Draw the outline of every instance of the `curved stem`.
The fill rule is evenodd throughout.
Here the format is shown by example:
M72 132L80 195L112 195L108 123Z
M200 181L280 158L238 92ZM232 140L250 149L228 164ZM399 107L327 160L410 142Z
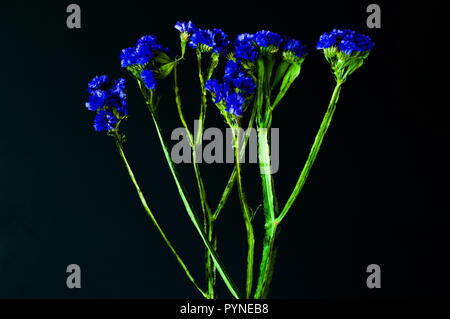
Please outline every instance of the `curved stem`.
M238 299L240 298L240 294L233 281L226 271L224 266L204 231L203 231L199 221L192 207L192 205L182 184L175 166L171 158L166 144L162 136L161 128L157 119L157 115L153 112L151 112L152 117L154 122L163 151L177 187L181 198L188 214L194 226L210 254L215 266L233 296Z
M235 163L237 180L238 190L239 197L247 234L247 241L248 245L247 260L246 283L246 299L250 298L252 288L253 280L253 270L254 248L254 232L252 222L252 214L249 208L242 182L241 167L240 162L242 157L241 156L239 145L240 145L240 134L239 123L234 129L234 147ZM230 128L233 130L233 126L229 121Z
M160 234L172 253L176 258L188 277L197 289L201 292L204 297L207 297L207 295L198 285L185 264L180 256L177 252L168 238L162 228L157 221L150 208L138 184L129 162L125 154L121 140L116 130L115 139L118 150L125 164L130 177L135 187L144 208L150 218Z
M303 187L305 183L309 173L314 163L320 148L322 142L330 124L333 116L342 86L342 82L337 82L332 95L330 102L319 129L312 147L308 156L308 158L300 175L295 187L277 220L279 222L281 222L293 204Z
M222 195L217 207L213 215L213 219L216 220L221 211L225 204L232 189L233 188L236 177L236 167L235 165L225 188ZM250 119L249 120L247 129L247 133L245 137L240 156L244 156L247 144L250 136L251 130L253 128L253 124L255 119L257 108L253 107Z

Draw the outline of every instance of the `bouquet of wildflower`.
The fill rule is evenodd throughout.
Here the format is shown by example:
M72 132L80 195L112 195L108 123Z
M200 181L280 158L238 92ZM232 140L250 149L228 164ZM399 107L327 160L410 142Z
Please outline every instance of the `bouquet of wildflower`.
M151 220L189 279L205 298L216 298L216 272L222 278L231 294L237 298L267 298L274 268L280 225L304 186L333 116L342 86L350 74L361 67L374 45L370 38L350 30L334 30L321 36L315 48L321 50L330 65L336 84L321 124L298 180L287 202L282 206L278 205L272 174L276 171L273 165L269 136L274 112L299 74L307 52L306 46L299 41L268 31L260 31L254 34L239 34L233 41L220 29L200 29L190 22L177 22L175 27L180 33L180 54L176 55L160 44L155 36L149 35L141 37L134 47L123 49L120 55L121 66L136 80L156 129L167 163L186 211L205 248L205 263L206 287L202 288L195 279L158 222L138 183L124 149L125 135L120 129L121 122L127 119L129 113L124 79L112 80L106 75L97 76L88 83L89 100L86 104L87 109L96 113L94 129L99 132L105 132L113 138L144 208ZM208 97L232 133L233 159L234 167L218 204L214 209L209 202L198 160L205 127L205 120L208 107ZM218 254L215 224L226 203L231 191L236 184L247 236L246 291L242 295L227 272ZM193 164L201 209L197 211L187 193L173 157L163 136L158 115L158 82L172 74L176 107L193 160ZM257 208L251 207L247 200L242 173L245 150L255 127L257 134L257 155L261 180L261 191L265 223L265 232L258 276L254 281L254 219ZM185 55L187 46L193 49L197 59L200 94L199 117L193 132L185 120L176 69L187 59ZM226 61L223 76L219 79L213 75L221 59ZM209 60L206 68L201 61L204 57ZM243 131L244 120L247 130Z

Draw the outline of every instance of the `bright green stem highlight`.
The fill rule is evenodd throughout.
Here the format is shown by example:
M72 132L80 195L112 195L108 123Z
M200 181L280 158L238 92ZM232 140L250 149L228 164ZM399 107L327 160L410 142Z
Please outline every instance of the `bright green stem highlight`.
M167 237L161 226L160 226L152 212L138 184L129 162L125 154L121 140L119 136L116 131L115 141L119 152L125 164L130 177L136 189L142 204L145 210L160 234L172 253L176 258L188 277L197 289L201 292L204 297L207 297L207 295L198 285L180 256L176 251L169 239Z
M335 87L327 110L325 114L316 137L313 145L311 149L307 160L302 171L294 189L288 200L281 213L277 218L278 222L281 222L293 204L303 187L316 158L325 135L331 122L336 106L342 86L342 82L337 82Z
M196 149L201 145L206 114L207 103L205 86L205 82L203 77L201 53L198 49L197 52L198 72L201 90L201 105L199 119L199 125L197 135L196 135L192 154L193 158L193 164L198 187L204 220L204 230L208 235L208 239L210 242L214 242L214 235L213 226L214 222L211 210L207 200L206 193L199 166L196 160ZM214 285L215 269L213 263L212 263L210 254L206 250L206 260L205 267L206 277L208 284L208 293L211 299L215 297ZM212 59L208 72L208 77L211 76L214 69L217 65L219 56L217 55L214 60L212 55Z
M279 232L280 229L278 223L274 223L266 227L266 231L263 244L263 251L262 258L260 266L260 272L258 280L257 288L254 295L255 299L267 298L273 273L277 250L277 244Z
M253 271L254 249L254 232L252 222L252 214L249 208L242 182L241 165L240 160L241 162L240 143L241 139L239 125L234 126L234 147L235 163L237 180L238 190L239 197L247 234L247 242L248 246L247 259L246 286L246 299L250 298L252 289L253 281ZM233 126L229 121L228 123L233 131Z
M236 177L236 166L234 166L232 173L223 192L223 193L216 209L213 215L213 219L215 220L217 219L219 214L224 206L233 187ZM250 119L249 119L247 131L248 133L252 129L256 114L256 108L254 107L252 111ZM249 138L249 134L246 134L243 146L241 150L241 157L244 156L246 148Z
M207 249L211 255L213 261L226 285L233 296L238 299L240 298L240 294L231 278L226 271L224 266L204 231L203 231L199 221L192 208L192 205L189 200L186 191L182 185L177 171L174 164L172 160L167 146L162 136L161 129L155 113L152 112L152 116L165 156L179 192L181 198L183 202L187 212L195 228L199 234Z

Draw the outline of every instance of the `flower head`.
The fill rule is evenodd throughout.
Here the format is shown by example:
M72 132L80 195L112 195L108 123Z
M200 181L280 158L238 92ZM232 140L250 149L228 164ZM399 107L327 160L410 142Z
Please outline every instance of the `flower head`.
M230 43L229 38L228 40L228 35L223 32L222 29L217 29L217 28L213 30L214 35L214 39L216 43L216 44L213 49L212 52L216 53L220 53L224 51L228 46Z
M317 49L328 49L333 47L337 48L341 51L348 55L354 52L369 51L375 46L371 39L367 36L348 29L340 30L334 28L331 32L321 35L318 42L316 46Z
M247 95L251 95L255 92L256 86L256 84L252 77L240 77L232 80L233 85L238 91L243 93Z
M188 36L192 34L197 28L196 27L192 21L185 22L181 22L177 21L177 22L175 25L175 29L176 29L182 33L184 33L188 35Z
M306 55L307 51L307 47L298 40L292 39L291 39L285 43L283 55L285 59L291 62L299 61L302 58Z
M189 45L193 48L197 48L202 52L209 52L213 49L216 44L214 40L214 33L212 30L204 29L197 29L192 35L190 39Z
M229 60L226 65L225 68L225 74L223 78L225 82L227 82L231 81L235 78L244 76L245 72L241 64L232 60Z
M88 84L88 89L89 95L88 102L85 104L87 109L97 113L94 123L94 127L98 132L115 130L119 121L125 118L128 114L127 100L125 83L125 79L121 78L112 82L106 75L94 77Z
M237 59L241 59L246 60L255 61L258 55L258 51L254 45L253 42L253 35L246 33L242 34L241 34L236 37L234 43L235 47L235 51L234 55Z
M361 66L369 54L374 45L371 39L367 36L348 29L340 30L335 29L330 32L321 35L316 46L317 49L322 49L325 57L330 64L337 80L342 82L346 80L348 76Z
M117 118L114 114L107 110L99 110L99 111L96 116L94 122L94 129L99 132L114 130L115 129L118 122Z
M212 98L214 103L227 112L236 116L241 116L243 111L243 106L247 98L248 98L255 92L256 84L253 78L246 73L238 59L238 61L229 60L225 68L225 73L222 83L215 79L208 80L205 85L205 89L211 92Z
M224 50L229 44L228 36L220 29L215 29L211 30L207 29L196 29L193 33L190 39L189 45L193 48L197 48L201 52L207 52L220 53L224 51Z
M171 51L161 45L157 41L157 37L152 35L147 35L140 38L137 42L135 47L126 48L121 51L120 58L121 62L121 66L125 68L130 66L137 65L143 67L154 59L161 51L170 56L171 56Z
M153 90L156 88L156 84L157 84L154 73L152 70L143 69L141 73L141 78L147 88Z
M245 99L241 94L237 92L233 92L233 93L228 94L225 101L226 108L225 109L228 113L233 114L237 116L242 116L243 106L245 102Z
M282 36L276 33L270 31L262 30L261 30L254 35L253 39L256 44L260 47L261 52L268 53L274 53L278 51L279 47L283 44L284 40Z

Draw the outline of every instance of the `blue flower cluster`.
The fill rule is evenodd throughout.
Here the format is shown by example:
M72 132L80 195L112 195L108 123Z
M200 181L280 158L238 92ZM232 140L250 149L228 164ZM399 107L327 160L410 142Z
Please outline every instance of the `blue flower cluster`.
M171 54L169 50L158 43L157 42L157 37L152 35L147 35L140 38L137 42L135 47L123 49L120 55L121 65L123 68L134 65L139 65L143 67L148 63L155 58L155 57L159 52L163 52L170 56Z
M155 60L163 55L170 58L172 54L168 49L157 43L157 37L152 35L147 35L140 38L137 42L135 47L123 49L120 55L121 65L124 68L130 68L134 70L135 76L140 77L148 89L156 89L156 82L154 68L157 68Z
M89 111L97 112L94 122L94 129L99 132L115 130L118 123L121 119L125 118L128 114L127 100L125 84L125 79L119 78L118 80L112 81L105 75L94 77L88 84L88 88L89 98L85 105Z
M317 44L316 49L326 49L334 47L338 48L342 52L348 55L352 54L354 52L370 51L374 46L374 42L367 36L348 29L340 30L334 28L331 32L321 35Z
M178 21L175 25L174 27L181 33L184 33L190 36L195 30L197 30L196 26L194 25L192 21L184 22L180 22Z
M281 48L284 52L288 52L294 55L298 59L302 58L307 52L306 46L299 41L294 39L291 39L270 31L262 30L252 35L247 33L241 34L237 36L234 42L235 48L234 56L239 59L254 61L257 59L259 52L270 53L275 53Z
M230 43L226 34L220 29L215 29L211 30L207 29L201 29L199 28L194 31L190 39L189 45L193 48L198 48L200 51L205 52L222 53Z
M245 100L255 92L256 85L252 77L248 76L247 75L240 62L229 60L225 68L225 74L223 78L223 83L219 83L219 81L215 79L208 80L205 85L205 89L211 92L213 98L213 102L219 105L224 105L226 111L237 116L241 116L243 111L243 107Z

